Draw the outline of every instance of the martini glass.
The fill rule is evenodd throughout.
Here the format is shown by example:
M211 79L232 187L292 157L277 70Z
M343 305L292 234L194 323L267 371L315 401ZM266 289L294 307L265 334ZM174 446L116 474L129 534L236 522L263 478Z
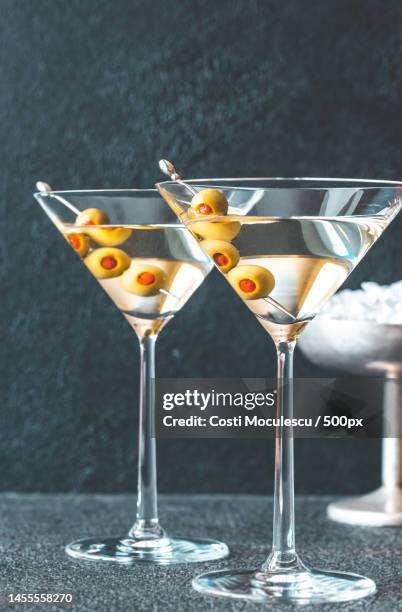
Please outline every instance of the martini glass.
M355 180L303 179L203 179L177 182L177 174L169 171L174 180L161 182L157 186L169 205L197 239L276 344L278 359L277 417L291 418L293 413L293 354L298 336L361 260L401 208L402 183ZM214 595L262 601L278 598L304 603L345 601L360 598L376 592L373 580L354 574L306 568L295 550L293 431L278 427L276 431L273 537L272 552L259 569L227 570L205 574L194 579L193 585L196 590Z
M37 186L44 191L34 194L44 210L126 319L138 337L141 352L140 389L138 491L136 523L124 537L94 537L73 542L65 548L70 556L81 559L111 561L123 563L148 562L167 564L213 560L228 556L228 547L221 542L207 539L186 539L168 536L159 523L157 507L157 487L156 442L153 436L154 410L155 344L159 333L181 308L201 284L213 266L192 235L182 226L156 190L53 191L45 184L41 183Z

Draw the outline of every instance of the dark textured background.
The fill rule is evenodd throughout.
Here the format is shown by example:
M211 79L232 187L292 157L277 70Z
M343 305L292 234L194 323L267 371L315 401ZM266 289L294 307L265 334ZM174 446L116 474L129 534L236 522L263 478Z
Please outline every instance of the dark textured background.
M2 266L2 396L0 438L1 489L49 491L127 491L135 488L138 375L138 344L127 324L49 223L30 194L39 178L59 188L150 186L159 178L157 161L162 155L175 160L187 176L292 175L402 178L401 63L402 3L398 0L262 0L198 0L174 2L156 0L0 0L0 45L1 79L0 102L3 245ZM158 371L160 376L272 376L275 367L273 346L251 314L233 296L222 280L213 275L161 336L158 349ZM268 492L272 483L272 443L260 441L181 441L160 442L160 489L166 491ZM359 492L375 486L379 479L379 441L301 441L297 443L297 492ZM401 277L401 217L348 281L354 288L364 279L389 282ZM300 376L318 372L299 355L296 371Z

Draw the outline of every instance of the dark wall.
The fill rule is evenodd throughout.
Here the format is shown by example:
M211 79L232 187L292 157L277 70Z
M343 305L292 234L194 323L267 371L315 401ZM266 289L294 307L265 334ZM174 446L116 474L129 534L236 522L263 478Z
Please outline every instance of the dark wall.
M2 86L0 96L2 210L8 211L3 237L2 296L3 321L1 426L0 430L1 488L16 490L125 491L135 489L137 450L136 439L139 353L136 340L128 326L45 217L31 196L38 178L58 188L123 187L150 186L160 177L156 161L162 156L174 159L186 176L288 175L402 178L401 84L402 80L401 45L402 5L400 0L205 0L173 2L150 0L0 0ZM275 368L273 345L254 318L215 274L160 336L157 359L159 376L272 376ZM159 486L163 490L269 492L273 476L272 441L161 441ZM346 492L369 490L379 480L379 441L301 441L297 443L297 491ZM387 283L400 278L402 219L397 221L348 281L353 288L366 279ZM296 372L313 377L318 372L299 355Z

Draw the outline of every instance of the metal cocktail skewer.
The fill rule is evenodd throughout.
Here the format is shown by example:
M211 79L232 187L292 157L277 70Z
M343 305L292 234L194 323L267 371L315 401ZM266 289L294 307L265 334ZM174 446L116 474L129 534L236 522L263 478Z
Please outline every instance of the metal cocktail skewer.
M170 161L162 158L159 162L159 166L162 172L166 175L170 177L172 181L175 181L181 184L187 189L194 195L198 194L190 185L183 181L181 175L177 171L175 165ZM296 317L272 297L268 296L262 299L285 314L294 321L297 321Z
M39 180L36 184L36 188L41 192L50 194L55 197L65 205L76 214L78 215L80 212L66 200L58 195L54 195L54 191L52 187L47 183ZM179 300L178 296L169 291L165 289L160 289L160 292L173 298Z
M159 166L162 172L163 173L171 178L172 181L175 181L181 184L194 195L198 194L190 185L185 182L177 171L175 166L171 161L162 158L159 162Z
M174 298L174 299L179 300L180 298L168 290L166 289L159 289L159 292L163 294L167 295Z
M78 216L81 212L69 202L59 195L54 193L54 189L47 183L39 180L36 184L36 187L40 192L48 194L55 198L68 208Z
M38 191L46 193L50 193L54 191L52 187L47 183L42 181L39 181L36 183L36 187Z
M274 307L281 311L294 321L298 320L297 319L297 318L278 302L273 298L269 296L266 297L262 299Z

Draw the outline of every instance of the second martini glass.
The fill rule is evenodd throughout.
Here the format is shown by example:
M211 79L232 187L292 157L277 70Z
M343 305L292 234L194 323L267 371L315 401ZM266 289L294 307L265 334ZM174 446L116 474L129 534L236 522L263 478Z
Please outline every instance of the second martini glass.
M141 353L137 520L126 536L120 537L96 537L79 540L68 545L65 550L70 556L81 559L111 561L123 563L148 562L168 564L214 560L227 556L229 548L222 542L206 539L188 539L168 536L159 523L157 507L157 487L156 442L153 436L154 411L155 343L159 333L198 288L213 265L194 239L168 208L156 190L53 191L45 184L38 184L42 191L34 195L42 207L129 323L138 337Z
M278 419L291 419L293 414L293 354L298 336L331 296L341 285L401 208L402 184L375 181L317 179L202 179L183 182L167 162L161 164L175 180L158 183L158 188L170 206L198 240L231 285L275 342L278 358L278 389L276 410ZM194 579L193 585L198 591L214 595L262 601L278 598L304 603L332 602L358 599L376 591L373 580L354 574L308 569L300 559L295 548L293 429L278 427L276 433L273 538L272 552L259 569L227 570L205 574Z

